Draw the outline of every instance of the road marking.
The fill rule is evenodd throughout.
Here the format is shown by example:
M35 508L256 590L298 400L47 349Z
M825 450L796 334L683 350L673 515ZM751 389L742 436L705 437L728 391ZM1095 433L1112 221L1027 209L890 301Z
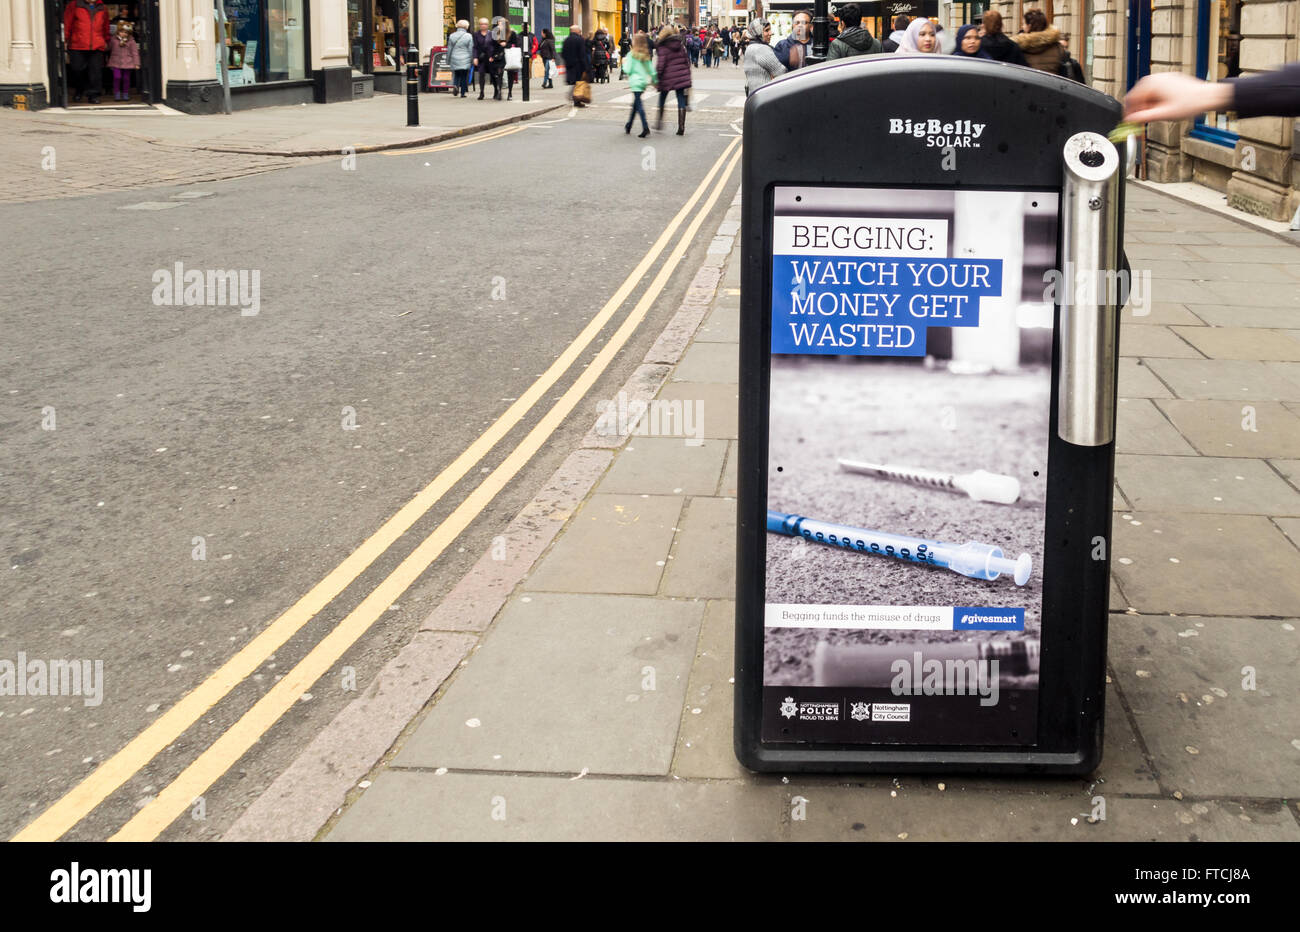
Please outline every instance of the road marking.
M425 153L449 150L496 139L521 131L525 127L521 125L515 125L451 140L434 145L416 148L383 150L381 154L388 156L395 156Z
M733 97L728 99L725 105L726 107L743 108L746 100L744 95Z
M619 288L550 367L482 434L424 488L293 605L200 684L13 837L14 841L56 841L182 734L257 669L376 560L474 467L549 391L600 332L658 258L720 170L738 140L730 144Z
M108 841L148 841L153 840L244 755L318 679L327 674L343 655L467 527L545 444L600 377L644 319L651 305L663 290L706 217L717 202L740 159L737 151L633 310L570 387L508 456L400 565L231 727L120 829ZM733 141L722 154L725 159L738 145Z

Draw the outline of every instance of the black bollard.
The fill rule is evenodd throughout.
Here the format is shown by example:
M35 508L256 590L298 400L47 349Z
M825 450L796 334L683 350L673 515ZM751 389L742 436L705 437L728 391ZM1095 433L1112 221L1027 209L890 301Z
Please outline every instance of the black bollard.
M529 30L529 26L526 21L522 26L521 44L522 60L521 82L522 86L522 100L527 103L530 99L530 88L531 66L533 55L533 37Z
M827 0L814 0L812 43L806 57L806 63L810 65L825 61L828 53L829 39L829 29L828 6Z
M408 49L407 58L407 77L406 81L407 99L407 126L419 126L419 80L418 76L419 50L413 43Z

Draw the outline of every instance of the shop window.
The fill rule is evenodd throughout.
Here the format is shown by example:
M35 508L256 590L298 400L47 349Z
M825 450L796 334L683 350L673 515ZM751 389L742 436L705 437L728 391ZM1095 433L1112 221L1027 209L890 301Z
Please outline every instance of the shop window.
M1240 73L1239 57L1240 43L1241 0L1198 0L1198 21L1197 76L1205 80L1212 81L1238 77ZM1205 113L1197 118L1190 135L1227 146L1235 146L1238 136L1238 120L1234 110Z
M370 0L347 0L349 47L349 59L352 69L368 74L371 70L370 59L371 40L369 27L366 20L364 4Z
M412 17L413 6L411 0L369 0L373 3L372 70L404 70L406 53L412 39L414 25Z
M306 77L306 45L307 27L303 0L225 0L227 67L231 87L274 81L299 80Z

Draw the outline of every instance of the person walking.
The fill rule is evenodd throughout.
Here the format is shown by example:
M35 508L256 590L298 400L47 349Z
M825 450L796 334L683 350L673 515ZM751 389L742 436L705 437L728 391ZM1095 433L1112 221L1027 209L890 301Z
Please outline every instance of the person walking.
M1020 65L1027 65L1023 52L1018 45L1003 33L1003 23L1001 14L995 10L985 12L982 19L983 33L981 40L981 47L993 60Z
M486 18L478 19L477 30L473 36L474 58L472 65L477 73L479 92L478 99L483 100L487 81L490 75L489 63L493 56L495 46L489 22ZM494 82L494 90L499 91L498 85Z
M104 65L110 36L110 19L106 6L99 0L69 0L63 14L64 33L68 52L68 66L74 91L74 102L80 102L85 94L90 104L97 104L102 90Z
M900 44L898 51L902 53L924 53L931 54L940 52L938 32L934 23L927 19L918 17L910 23Z
M886 53L896 52L899 48L906 30L910 23L910 18L906 15L900 14L895 17L892 24L893 30L888 37L882 44L882 50Z
M665 26L659 34L656 51L656 83L659 93L656 129L661 129L668 92L676 92L678 122L677 135L684 135L687 106L687 91L692 85L691 67L689 58L680 33L674 26Z
M625 31L620 38L619 47L619 79L624 81L627 77L626 68L626 60L632 48L632 41Z
M468 74L474 59L474 40L468 30L468 21L461 20L456 23L456 28L447 38L447 63L453 74L453 97L468 98Z
M553 79L556 67L555 62L556 53L554 36L550 28L542 28L542 39L538 47L538 53L543 62L544 76L541 88L554 88Z
M1011 37L1024 55L1026 64L1033 68L1060 75L1064 73L1064 64L1068 57L1060 44L1061 32L1049 24L1045 13L1040 9L1029 9L1024 12L1024 21L1025 31Z
M649 85L654 85L657 81L656 71L651 59L648 38L644 33L638 32L632 40L629 53L621 58L621 70L627 77L633 97L632 108L625 126L625 134L630 134L634 119L639 115L643 129L638 138L646 138L650 133L647 117L642 98L643 93Z
M731 29L731 58L734 66L738 68L740 56L743 52L742 35L738 26Z
M745 57L744 70L746 85L746 96L753 94L757 89L788 70L783 66L769 43L772 35L772 28L769 22L761 18L754 18L748 25L746 30L750 40Z
M811 38L812 14L806 10L800 10L793 15L791 34L780 40L773 48L777 58L787 70L795 70L805 64Z
M860 7L855 3L840 5L837 12L843 24L841 32L830 44L827 55L827 61L860 55L881 53L883 49L882 44L860 25L861 21Z
M590 68L590 59L586 41L575 24L561 45L561 56L565 63L566 75L566 83L571 89L568 95L574 106L580 108L586 106L585 102L575 96L576 85L578 81L588 82L587 73Z
M490 55L487 66L494 89L493 100L502 101L501 93L503 76L505 69L505 61L509 38L513 33L506 18L498 16L494 18L490 34L491 38Z
M990 55L982 49L979 33L979 24L967 24L959 27L957 34L956 46L951 54L961 57L981 58L987 60L992 60Z

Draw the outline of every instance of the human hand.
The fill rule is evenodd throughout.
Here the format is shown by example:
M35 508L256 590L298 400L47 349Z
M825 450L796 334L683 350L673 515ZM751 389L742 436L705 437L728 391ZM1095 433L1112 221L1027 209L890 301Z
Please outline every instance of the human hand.
M1167 72L1144 76L1125 97L1125 120L1136 123L1184 119L1204 112L1231 108L1234 90L1231 84L1216 82L1205 82L1179 72Z

